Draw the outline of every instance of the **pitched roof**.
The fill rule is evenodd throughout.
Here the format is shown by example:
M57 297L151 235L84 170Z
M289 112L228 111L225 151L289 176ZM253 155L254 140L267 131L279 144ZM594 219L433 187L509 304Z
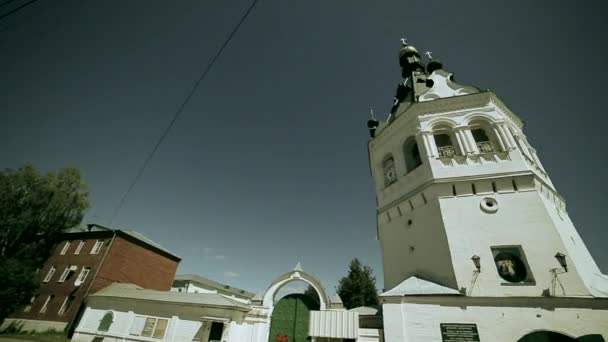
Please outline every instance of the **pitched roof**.
M462 295L458 290L450 288L422 279L412 276L390 290L381 294L382 297L417 295Z
M217 290L218 292L231 294L236 296L243 297L249 299L253 298L255 295L254 293L212 280L198 275L192 274L186 274L182 275L176 275L174 278L174 283L177 281L189 281L203 286L204 287Z
M82 224L66 230L64 233L69 234L110 234L113 232L124 237L135 239L135 240L153 248L172 258L178 261L182 259L179 256L173 253L159 244L140 233L136 231L132 230L122 230L106 227L96 224L92 224L82 225Z
M372 316L378 314L379 310L382 306L362 306L354 308L353 308L347 311L355 312L359 312L359 316Z
M102 297L121 298L132 300L143 300L159 302L198 305L238 309L242 311L246 311L250 310L250 306L215 293L191 293L153 290L145 289L133 284L114 283L93 294L88 297L98 298Z

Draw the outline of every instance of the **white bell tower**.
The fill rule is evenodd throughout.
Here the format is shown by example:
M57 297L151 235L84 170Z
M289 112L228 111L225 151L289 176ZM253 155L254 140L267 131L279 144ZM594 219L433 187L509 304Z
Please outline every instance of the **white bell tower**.
M456 83L452 74L445 71L439 61L430 59L426 71L416 48L404 42L400 52L400 63L405 81L399 85L392 110L386 121L380 122L372 117L368 123L370 129L369 154L372 175L375 181L377 201L377 232L382 248L385 290L393 289L409 278L413 277L459 291L462 295L487 297L504 296L547 296L604 297L608 295L608 282L595 263L568 216L564 200L556 190L534 150L525 137L522 120L493 93Z

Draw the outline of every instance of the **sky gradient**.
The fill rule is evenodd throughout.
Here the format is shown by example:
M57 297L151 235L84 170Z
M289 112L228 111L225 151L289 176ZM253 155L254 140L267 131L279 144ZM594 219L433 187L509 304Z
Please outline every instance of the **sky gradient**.
M379 118L386 118L400 75L398 60L399 38L404 36L422 52L430 50L461 83L492 90L525 121L525 131L557 188L567 201L569 214L601 269L608 271L607 187L608 155L603 142L608 121L605 106L608 51L605 42L607 3L593 0L580 7L571 1L468 1L464 2L428 1L260 1L199 88L112 223L109 219L139 168L174 113L251 1L220 1L92 1L41 0L0 22L0 168L16 168L28 163L45 172L71 164L81 170L91 192L85 222L137 230L184 258L177 273L195 273L255 292L265 289L275 277L292 269L298 261L332 293L340 277L345 276L349 261L355 257L373 268L382 289L382 269L379 244L375 239L375 194L368 167L366 122L371 105Z

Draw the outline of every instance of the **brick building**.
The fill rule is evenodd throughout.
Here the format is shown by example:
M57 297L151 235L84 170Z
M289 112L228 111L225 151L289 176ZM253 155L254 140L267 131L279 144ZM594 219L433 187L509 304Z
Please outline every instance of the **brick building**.
M137 232L128 230L116 230L96 225L90 225L72 229L62 235L60 240L39 273L41 285L33 297L30 304L20 308L2 323L4 328L12 324L24 330L63 330L74 322L81 309L84 298L115 282L135 284L144 288L158 290L170 290L180 258Z

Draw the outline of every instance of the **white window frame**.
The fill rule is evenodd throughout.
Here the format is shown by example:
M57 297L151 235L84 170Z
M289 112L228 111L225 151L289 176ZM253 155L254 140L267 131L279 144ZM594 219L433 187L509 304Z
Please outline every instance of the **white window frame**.
M68 301L70 297L70 295L68 295L64 300L58 312L58 315L64 315L66 311Z
M85 243L86 242L81 240L78 245L74 253L76 255L80 254L81 251L84 246Z
M77 271L78 267L76 265L72 265L70 266L66 266L66 267L60 278L59 278L57 282L62 283L66 280L70 272L75 271L73 272Z
M162 340L167 334L169 328L170 320L169 318L149 316L145 316L137 315L133 321L129 334L135 336L139 336L151 339L155 339ZM163 335L158 337L154 337L158 323L160 320L166 321L165 329ZM151 330L150 336L146 336L142 335L142 334L146 327L147 320L154 320L154 324ZM139 319L140 323L142 319L144 324L138 324L141 326L133 326Z
M76 286L78 286L82 284L86 279L89 273L90 273L91 267L83 267L74 284Z
M103 247L104 241L98 240L96 240L95 244L91 250L90 254L98 254L102 247Z
M39 312L41 313L45 313L47 310L48 305L51 300L54 296L52 295L48 295L46 300L45 301L44 305L42 306Z
M45 283L49 282L56 271L56 268L53 266L52 265L48 272L44 279L43 278L43 283Z
M31 311L33 304L33 303L38 296L37 294L32 296L29 304L25 306L23 312L27 312L26 313Z
M63 247L60 253L60 255L65 255L71 244L71 242L70 241L66 241L66 242Z

